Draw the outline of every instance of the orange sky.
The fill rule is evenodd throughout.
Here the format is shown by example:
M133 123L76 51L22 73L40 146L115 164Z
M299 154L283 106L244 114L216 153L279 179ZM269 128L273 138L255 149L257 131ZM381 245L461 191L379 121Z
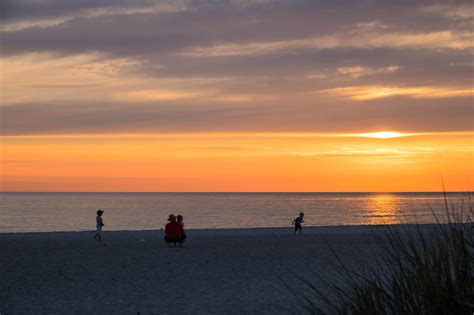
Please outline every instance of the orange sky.
M2 191L440 191L444 180L447 191L469 191L474 172L472 143L473 137L472 133L430 134L384 139L351 136L311 134L219 134L146 135L78 136L9 137L2 139Z
M0 191L392 191L442 191L444 182L447 191L470 191L473 177L474 65L472 56L474 41L472 0L443 3L436 1L286 1L271 0L193 1L104 1L18 0L0 3L3 18L0 22ZM372 137L374 132L391 132L380 138Z

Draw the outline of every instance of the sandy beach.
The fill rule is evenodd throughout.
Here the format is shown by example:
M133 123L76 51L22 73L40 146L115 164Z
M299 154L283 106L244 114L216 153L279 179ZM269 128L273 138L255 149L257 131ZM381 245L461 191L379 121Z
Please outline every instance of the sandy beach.
M296 275L303 277L318 287L323 286L318 280L318 275L328 279L332 277L336 259L329 249L328 243L348 265L352 265L363 256L375 255L378 250L371 235L375 228L360 226L305 228L303 237L293 236L291 229L189 230L187 243L181 248L168 248L162 238L162 231L129 231L105 232L103 243L94 241L92 232L13 233L0 235L0 271L1 275L0 314L41 313L114 313L133 314L162 313L166 314L181 313L299 313L304 307L295 295L305 296L309 289ZM284 283L294 289L292 293Z

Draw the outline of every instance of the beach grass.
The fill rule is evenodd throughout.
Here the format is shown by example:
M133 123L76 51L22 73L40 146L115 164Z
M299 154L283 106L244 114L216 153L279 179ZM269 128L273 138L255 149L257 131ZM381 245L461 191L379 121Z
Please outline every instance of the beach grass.
M450 203L445 195L445 217L442 224L439 216L433 214L438 224L432 225L415 224L415 229L402 226L384 226L381 231L373 233L374 240L383 250L376 258L368 253L361 253L361 262L356 266L348 266L341 259L337 259L336 277L329 280L325 277L319 277L319 281L324 282L324 290L320 285L316 286L305 278L296 276L308 285L310 294L302 298L308 312L316 314L474 314L474 277L473 210L471 200L467 204L462 201L456 206ZM333 255L338 258L337 250L331 248Z

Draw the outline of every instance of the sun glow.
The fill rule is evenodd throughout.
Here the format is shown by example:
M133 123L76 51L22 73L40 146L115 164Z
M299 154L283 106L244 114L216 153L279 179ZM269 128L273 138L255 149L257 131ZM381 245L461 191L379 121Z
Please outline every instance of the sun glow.
M0 137L0 191L209 191L362 191L383 192L406 191L438 191L442 189L441 175L450 191L462 191L467 189L474 173L472 158L472 132L448 134L426 134L395 138L390 140L369 138L356 133L340 135L331 133L326 137L317 133L288 134L284 133L220 133L91 135L48 135ZM366 224L393 219L391 209L392 201L384 197L375 200L370 209L385 210L377 213L369 212Z
M363 137L374 138L382 139L395 138L408 136L413 135L408 133L403 133L388 131L383 131L381 132L365 133L361 134L357 134L357 136Z
M394 194L377 194L370 197L366 205L366 211L364 224L395 224L399 223L399 218L398 220L399 212L398 205L401 199Z

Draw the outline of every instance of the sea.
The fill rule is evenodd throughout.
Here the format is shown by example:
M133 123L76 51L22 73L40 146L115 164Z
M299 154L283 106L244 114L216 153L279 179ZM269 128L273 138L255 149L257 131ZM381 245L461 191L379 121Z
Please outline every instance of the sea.
M96 212L99 208L104 210L103 220L105 224L104 230L159 230L165 226L169 214L183 215L186 228L191 229L257 228L270 227L290 227L293 220L301 212L305 213L303 226L379 225L384 224L434 223L438 220L446 222L446 206L454 211L467 211L471 205L471 193L459 192L442 193L252 193L25 193L0 193L0 233L15 232L78 231L95 230Z

